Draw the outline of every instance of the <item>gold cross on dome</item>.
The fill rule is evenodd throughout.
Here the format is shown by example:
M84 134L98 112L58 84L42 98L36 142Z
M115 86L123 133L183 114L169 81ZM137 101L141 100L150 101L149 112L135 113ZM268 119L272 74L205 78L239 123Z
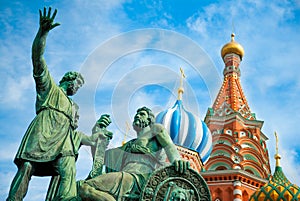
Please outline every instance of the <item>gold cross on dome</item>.
M278 136L275 130L275 134L276 144L276 154L278 154L278 143L279 139L278 141Z
M276 146L276 153L274 157L276 161L276 167L280 167L280 161L281 157L278 152L278 142L279 142L277 133L275 132Z
M181 78L180 81L180 87L183 87L183 79L186 77L183 69L180 67Z
M181 75L180 80L180 85L178 89L178 100L182 100L182 95L184 92L183 83L183 79L186 77L184 73L184 71L180 66L180 71Z

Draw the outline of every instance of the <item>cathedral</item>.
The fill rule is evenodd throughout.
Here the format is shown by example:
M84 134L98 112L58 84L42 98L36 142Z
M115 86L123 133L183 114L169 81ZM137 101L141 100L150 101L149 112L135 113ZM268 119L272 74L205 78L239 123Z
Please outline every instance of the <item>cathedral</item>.
M189 160L193 169L199 172L204 179L209 187L212 201L300 201L300 188L289 181L286 177L280 164L281 157L278 152L278 139L276 134L277 141L275 158L276 164L273 175L271 170L268 150L266 142L269 138L262 132L263 120L256 119L256 115L251 110L243 91L240 80L241 74L240 65L244 55L244 50L242 46L235 41L235 35L231 33L231 41L223 46L221 50L221 55L225 65L223 72L224 78L212 107L208 108L204 121L191 112L186 110L182 98L183 89L181 80L181 85L178 90L178 99L171 108L161 112L157 115L156 121L163 124L168 130L173 141L177 146L182 158Z

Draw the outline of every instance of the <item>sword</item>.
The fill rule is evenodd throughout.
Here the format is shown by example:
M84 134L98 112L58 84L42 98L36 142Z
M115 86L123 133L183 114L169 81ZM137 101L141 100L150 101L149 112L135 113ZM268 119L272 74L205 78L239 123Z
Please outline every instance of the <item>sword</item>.
M100 117L100 118L96 123L96 124L93 129L93 134L96 132L100 132L104 132L104 135L100 135L100 136L101 137L97 138L96 145L95 147L91 147L91 149L93 156L93 164L92 169L89 174L87 179L93 178L98 176L102 174L104 163L105 152L108 145L113 136L112 132L106 130L106 128L111 122L109 115L105 114ZM99 127L100 127L100 131L99 131Z

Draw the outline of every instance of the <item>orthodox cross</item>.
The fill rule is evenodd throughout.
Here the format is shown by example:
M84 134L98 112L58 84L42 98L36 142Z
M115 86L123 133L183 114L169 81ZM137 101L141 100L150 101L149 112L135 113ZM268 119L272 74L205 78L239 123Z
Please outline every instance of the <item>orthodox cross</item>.
M276 153L274 157L276 161L276 167L280 167L280 161L281 157L278 152L278 143L279 139L278 141L278 136L276 132L275 132L276 146Z
M278 154L278 136L276 132L275 132L276 146L276 154Z
M178 100L182 100L182 95L184 92L183 83L183 79L186 78L184 71L180 66L180 71L181 75L180 80L180 85L178 89Z

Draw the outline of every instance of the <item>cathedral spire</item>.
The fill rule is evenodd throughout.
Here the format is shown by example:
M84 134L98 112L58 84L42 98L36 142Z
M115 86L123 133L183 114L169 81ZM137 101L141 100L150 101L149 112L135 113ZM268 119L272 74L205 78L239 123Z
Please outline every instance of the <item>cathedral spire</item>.
M221 51L221 55L225 65L223 73L224 77L222 85L212 107L207 110L205 121L212 134L213 148L209 159L205 165L206 172L201 173L207 182L212 193L212 200L231 200L244 201L248 200L253 191L264 185L271 174L268 151L266 143L267 138L262 131L263 121L257 120L254 115L250 110L240 82L240 63L244 55L243 47L235 41L235 35L231 33L231 38L230 42L224 45Z
M240 75L241 75L239 66L242 59L244 55L244 49L239 43L235 42L235 35L233 32L231 35L231 41L223 46L221 50L221 55L223 59L225 66L223 73L224 77L223 83L215 101L213 107L214 111L221 116L235 112L239 112L241 115L247 119L255 119L254 115L251 112L245 96L240 83Z

